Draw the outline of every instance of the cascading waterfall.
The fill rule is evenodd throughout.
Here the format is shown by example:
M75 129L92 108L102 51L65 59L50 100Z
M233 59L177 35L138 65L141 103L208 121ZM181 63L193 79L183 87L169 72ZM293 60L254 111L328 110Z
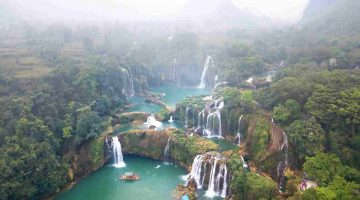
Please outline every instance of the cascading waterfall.
M130 91L130 97L134 97L135 95L135 91L134 87L133 76L131 68L129 68L130 76L129 75L130 81L130 89L131 93Z
M190 180L194 180L197 186L197 189L202 189L204 184L205 180L208 181L208 187L206 191L205 196L211 198L216 196L220 196L224 198L227 196L228 186L229 174L225 159L219 155L208 157L209 159L202 155L197 155L194 160L192 166L191 172L187 175L187 179L186 186L187 186ZM207 163L211 164L210 175L209 180L205 177L208 173L206 166L207 166Z
M123 72L125 73L126 77L127 78L123 79L123 83L125 86L122 91L122 92L126 97L130 98L135 96L134 85L132 75L131 69L130 67L130 72L129 74L129 70L122 68Z
M238 134L237 132L238 145L242 144L241 143L241 124L243 116L242 114L239 118L238 125Z
M164 160L165 162L169 162L170 160L170 142L171 138L169 138L167 142L167 144L164 150Z
M216 111L208 115L206 124L206 128L204 131L204 135L211 138L212 137L217 137L221 138L222 137L222 133L221 116L221 112L220 110L216 110ZM216 120L218 124L218 129L216 129Z
M188 128L188 116L190 108L191 107L187 107L186 109L185 120L185 128Z
M226 82L220 82L216 84L215 85L213 88L212 93L214 93L218 87L224 85L229 84Z
M248 166L245 161L243 157L241 156L240 156L242 160L243 164L243 165L244 168L248 168Z
M228 182L228 170L225 162L218 165L219 161L222 161L222 159L217 157L213 157L212 168L210 174L210 176L208 188L205 194L206 197L208 197L212 198L216 196L220 196L223 198L225 198L227 194L228 185L227 180Z
M197 155L194 159L192 166L192 168L190 174L188 175L188 179L186 183L186 186L190 180L193 179L197 185L197 189L202 189L204 180L205 178L206 171L202 174L203 156L201 155Z
M121 145L117 136L116 136L112 138L112 142L114 158L114 166L118 168L121 168L126 166L126 165L123 160L122 150Z
M206 86L206 75L209 68L210 63L213 67L214 65L214 64L213 60L211 56L207 56L206 61L205 61L203 70L202 75L200 81L200 83L198 87L201 88L205 88Z
M146 125L148 129L152 127L152 126L156 128L156 129L160 129L162 126L162 122L156 120L156 119L153 113L147 118L147 122L144 123L144 125Z
M173 123L174 121L173 120L173 116L170 116L170 120L169 118L168 122Z
M287 135L283 130L283 140L281 146L280 144L280 149L282 157L282 158L278 164L277 168L277 172L279 183L278 181L279 187L279 189L282 190L285 186L285 171L288 165L288 140Z
M215 185L215 181L216 181L215 177L217 165L218 159L216 156L214 159L214 161L212 165L212 169L211 169L209 182L208 189L205 194L205 196L212 198L216 196Z
M250 84L254 83L253 82L253 79L255 78L251 77L246 81L246 82Z

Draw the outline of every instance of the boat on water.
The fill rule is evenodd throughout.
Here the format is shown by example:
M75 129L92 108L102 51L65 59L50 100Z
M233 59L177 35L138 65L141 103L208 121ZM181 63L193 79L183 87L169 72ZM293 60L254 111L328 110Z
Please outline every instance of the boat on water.
M121 180L123 180L136 181L140 179L140 176L137 174L133 172L125 172L125 174L121 176L120 177Z

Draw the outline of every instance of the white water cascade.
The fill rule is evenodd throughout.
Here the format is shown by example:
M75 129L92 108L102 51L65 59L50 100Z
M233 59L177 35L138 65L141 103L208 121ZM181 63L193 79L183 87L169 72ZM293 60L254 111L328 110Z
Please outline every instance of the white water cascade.
M155 116L153 115L155 114L151 114L147 119L147 122L143 123L147 126L148 129L152 127L155 127L157 129L161 129L162 125L162 122L156 120Z
M220 110L216 110L216 111L208 115L206 122L206 128L204 131L203 135L204 135L210 138L214 137L218 137L221 138L222 136L221 116ZM218 126L217 126L218 128L216 130L216 122Z
M281 154L282 158L278 164L277 168L277 172L279 183L278 181L279 187L279 189L282 190L285 186L285 176L284 176L286 168L288 167L288 140L287 135L283 130L283 140L281 145L279 145L279 149L281 152Z
M174 116L170 116L170 119L168 121L169 123L173 123L174 122L173 117Z
M223 164L218 165L218 162L221 161L221 158L215 157L213 157L212 168L210 173L210 177L209 181L208 188L205 194L206 197L212 198L216 196L220 196L223 198L225 198L227 194L227 190L228 184L227 185L228 177L228 172L226 164L226 162L222 163Z
M227 194L227 176L228 172L226 164L225 164L221 165L221 166L223 170L223 186L222 191L220 196L223 198L225 198ZM219 179L219 183L220 185L220 181Z
M245 161L243 157L241 156L240 156L242 160L243 164L243 168L248 168L248 166Z
M214 161L212 165L212 169L211 169L209 182L208 189L205 194L205 196L208 196L206 197L212 198L216 196L215 185L215 180L216 182L215 176L216 170L218 159L216 156L214 159Z
M243 116L242 114L239 118L238 125L238 133L237 134L238 144L240 147L241 141L241 124Z
M126 97L131 98L135 96L134 86L132 72L130 67L130 69L128 70L123 68L122 67L124 74L125 72L126 77L127 78L123 80L123 84L126 86L124 87L122 92ZM130 70L130 74L129 71L129 70Z
M169 162L170 160L170 142L171 138L169 138L167 142L167 144L164 150L164 160L165 162Z
M222 129L221 110L223 109L224 105L224 101L220 99L216 100L215 101L214 106L216 110L208 115L206 121L206 125L204 130L203 131L203 135L207 137L212 138L216 137L218 138L222 138Z
M112 142L114 158L114 166L117 168L121 168L126 166L126 165L123 160L122 150L121 145L117 136L116 136L112 138Z
M211 56L207 56L206 61L205 61L203 70L202 75L200 81L200 83L198 87L201 88L205 88L206 86L206 75L209 68L210 64L214 67L214 63L212 58Z
M197 189L202 189L204 180L205 178L206 170L205 168L205 173L204 171L202 175L203 157L202 155L197 155L194 159L192 166L192 168L190 174L188 175L188 179L186 183L186 186L190 180L193 178L197 186ZM206 165L205 166L206 168Z
M186 108L185 121L185 128L188 128L188 118L190 107L188 107Z
M246 82L250 84L252 84L254 79L253 77L250 77Z
M220 82L216 84L215 85L213 89L212 92L213 94L219 86L225 85L228 83L226 82Z

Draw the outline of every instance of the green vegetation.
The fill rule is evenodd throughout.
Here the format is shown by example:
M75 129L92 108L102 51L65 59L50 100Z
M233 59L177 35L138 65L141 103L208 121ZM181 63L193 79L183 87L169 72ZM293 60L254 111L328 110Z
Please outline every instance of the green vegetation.
M261 176L253 172L249 172L243 168L243 164L239 156L235 154L233 154L228 162L233 173L233 180L231 183L231 188L234 192L234 199L271 199L276 196L277 190L277 186L275 182L269 178Z
M360 172L347 166L343 166L339 158L332 154L318 153L316 156L307 158L307 159L304 165L304 169L308 174L309 178L312 178L317 181L321 186L317 188L311 188L302 193L298 192L292 199L300 199L304 200L313 199L319 200L336 199L359 199L358 192L360 189L359 179L360 177Z
M263 156L267 150L270 140L270 125L268 121L265 117L259 116L257 116L255 128L254 132L252 136L252 141L251 145L252 149L251 150L253 158L253 160L258 161L260 161Z
M223 30L215 33L194 31L190 28L161 27L148 29L145 25L138 29L121 23L97 25L83 24L73 26L57 23L38 26L26 21L0 26L0 199L37 199L55 192L79 174L72 169L75 151L86 149L90 166L81 168L94 169L102 165L104 152L101 135L113 116L116 122L123 123L144 118L144 113L123 114L121 108L126 104L131 77L137 94L146 95L149 87L166 83L186 85L198 85L206 56L211 54L216 67L209 67L206 79L207 86L212 87L217 74L217 82L227 82L227 87L218 87L212 96L216 99L223 97L225 105L221 112L225 136L233 139L239 128L238 121L240 116L244 115L241 140L245 142L252 163L259 164L261 159L266 158L257 168L275 177L273 169L281 156L268 154L269 145L272 141L270 137L271 124L269 118L260 113L271 113L275 124L287 133L289 144L289 168L307 172L310 179L317 181L320 187L307 190L303 192L296 190L301 177L292 177L288 184L289 199L359 199L360 141L360 45L359 0L339 0L319 10L309 8L300 24L270 31ZM276 184L272 180L243 170L240 158L235 156L229 161L233 175L231 186L234 194L233 199L271 199L277 194ZM219 149L213 142L196 136L189 137L181 131L170 135L176 142L172 147L171 155L183 165L189 165L196 154ZM161 158L166 141L160 136L149 139L142 133L122 136L134 147L133 152L142 152L145 145L148 150L146 156ZM190 107L188 118L191 126L197 121L192 119L209 103L202 96L187 98L179 104L173 117L179 120L184 121L186 108ZM162 120L170 118L170 111L163 109L156 116ZM277 71L271 83L264 78L270 71ZM254 77L254 83L245 82L250 77Z

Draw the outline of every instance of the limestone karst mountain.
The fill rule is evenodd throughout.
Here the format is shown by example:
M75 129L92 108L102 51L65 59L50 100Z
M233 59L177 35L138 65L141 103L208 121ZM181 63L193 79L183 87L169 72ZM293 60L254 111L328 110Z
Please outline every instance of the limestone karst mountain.
M204 26L210 30L219 30L235 28L248 29L265 28L271 26L272 22L270 19L264 16L259 16L248 10L243 9L239 9L231 0L212 0L208 1L202 0L197 1L189 1L185 6L179 16L179 20L185 20L194 22L200 24Z

